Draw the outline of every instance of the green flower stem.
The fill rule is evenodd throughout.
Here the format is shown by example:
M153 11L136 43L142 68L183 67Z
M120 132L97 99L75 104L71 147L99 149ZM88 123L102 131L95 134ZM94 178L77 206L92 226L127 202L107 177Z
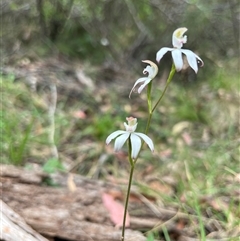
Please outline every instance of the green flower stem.
M146 136L147 135L150 125L152 117L153 111L152 113L152 109L151 111L150 109L148 119L145 131Z
M176 70L174 64L172 64L172 67L164 89L160 97L157 102L153 108L154 109L149 109L149 113L148 119L145 131L145 134L147 134L149 129L152 117L152 115L158 105L161 101L170 83L171 82ZM150 105L149 104L150 102L151 104L151 95L150 97L151 85L148 90L148 94L147 96L148 100L148 109L149 107L150 106L152 105ZM151 81L150 83L152 83Z
M158 105L161 101L170 83L171 82L176 70L174 64L173 64L164 89L160 97L153 108L152 109L151 94L152 82L149 83L147 92L148 110L149 114L145 132L145 134L147 134L149 129L152 117L152 115ZM129 149L128 151L129 161L131 166L129 179L127 193L124 210L124 215L122 229L122 236L121 241L124 241L125 235L125 229L127 213L129 199L132 182L133 175L135 164L138 158L138 156L133 160L131 156L132 148L130 140L129 139L128 144ZM142 149L143 143L142 144L140 150Z
M168 77L167 82L161 96L160 97L155 105L152 110L152 114L156 108L161 101L170 83L171 82L174 75L176 71L175 66L173 63L172 66L170 73Z
M147 95L148 107L148 111L149 115L147 124L145 132L145 135L148 131L151 120L152 114L152 108L151 95L152 81L148 84Z
M148 85L147 94L148 108L148 109L149 115L152 109L151 96L152 82L152 80Z
M129 201L130 191L132 183L132 179L135 165L135 163L132 158L131 155L132 149L130 139L128 142L128 146L129 148L128 153L129 161L131 166L129 178L127 193L124 209L124 215L122 229L122 236L121 241L124 241L125 235L125 229L127 213L128 205Z

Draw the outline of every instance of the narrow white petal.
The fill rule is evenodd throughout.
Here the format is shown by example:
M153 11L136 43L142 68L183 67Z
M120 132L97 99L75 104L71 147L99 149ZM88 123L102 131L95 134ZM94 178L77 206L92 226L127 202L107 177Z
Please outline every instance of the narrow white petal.
M151 78L147 78L145 82L144 81L144 85L143 83L139 88L138 91L139 95L148 83L149 84L152 79Z
M137 136L136 133L132 133L130 137L132 149L132 151L131 155L134 160L137 157L141 147L141 141L140 137Z
M125 133L116 138L114 146L114 150L117 151L119 151L122 147L126 141L129 137L130 133L129 132L125 132Z
M182 69L183 65L182 53L180 49L175 49L172 51L172 55L173 61L175 65L177 71L180 71Z
M201 64L200 63L200 67L203 67L204 66L204 62L203 61L200 57L195 54L195 57L199 60Z
M135 83L133 87L130 92L129 97L130 98L132 91L135 89L136 85L142 82L143 82L149 78L147 77L141 77L143 78L139 78Z
M186 49L182 49L181 51L186 55L188 62L190 66L195 72L196 74L198 71L197 59L194 53L190 50Z
M119 131L116 131L112 133L107 137L106 142L107 145L114 139L118 136L122 134L126 133L126 131L121 130L117 130Z
M157 52L156 57L157 62L160 62L161 58L162 60L163 55L165 55L168 51L172 51L174 49L172 48L164 47L162 48Z
M154 145L152 140L146 135L142 133L135 132L135 135L137 135L142 138L147 145L148 145L151 151L154 151Z

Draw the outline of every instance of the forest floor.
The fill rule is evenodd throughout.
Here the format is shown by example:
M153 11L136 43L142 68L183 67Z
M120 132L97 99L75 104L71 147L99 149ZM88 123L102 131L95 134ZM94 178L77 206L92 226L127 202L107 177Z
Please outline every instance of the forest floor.
M155 147L154 154L144 145L136 165L132 189L137 197L131 199L131 207L141 202L156 213L156 222L146 228L133 227L144 234L147 241L160 240L172 241L187 240L239 240L240 232L240 205L239 120L239 77L237 73L230 73L219 67L219 71L209 78L189 82L180 80L183 76L176 74L163 99L153 116L148 135L153 139ZM97 67L77 61L71 61L58 57L34 60L23 58L8 66L3 66L1 80L2 90L2 163L22 166L29 171L38 168L47 173L74 173L90 179L113 183L121 188L121 193L107 193L124 204L130 165L128 161L127 146L115 154L112 143L106 146L105 141L107 136L115 130L124 129L123 123L129 115L138 118L138 132L144 132L148 116L146 89L140 95L134 92L129 100L129 93L136 80L143 76L141 72L145 66L139 64L139 71L135 73L129 69L124 70L112 64ZM157 99L165 85L167 72L160 72L153 84L153 102ZM157 213L164 209L178 212L173 217L162 220ZM108 225L114 226L116 221L110 219ZM130 218L136 214L129 211Z

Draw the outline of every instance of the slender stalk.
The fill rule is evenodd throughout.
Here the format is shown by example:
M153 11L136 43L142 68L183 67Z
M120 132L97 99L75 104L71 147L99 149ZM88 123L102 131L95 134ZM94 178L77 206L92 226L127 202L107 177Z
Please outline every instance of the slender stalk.
M149 129L152 117L152 115L158 105L161 101L163 97L164 96L167 89L175 73L175 67L173 63L172 66L172 67L170 72L164 89L160 97L154 107L151 110L151 87L153 86L149 85L152 84L152 81L148 86L148 90L147 94L148 102L148 110L149 114L147 123L145 131L145 134L147 134Z
M147 123L145 131L146 136L147 135L150 125L152 117L153 112L151 111L150 110Z
M151 95L152 81L148 84L147 95L148 107L148 111L149 115L145 131L145 135L146 133L147 135L148 131L150 125L152 114L152 108Z
M154 111L158 105L161 101L170 83L171 82L176 70L174 64L172 64L172 67L168 77L167 82L161 96L160 97L155 105L152 110L153 113Z
M167 82L161 96L160 97L155 105L152 110L153 113L154 111L158 105L161 101L167 89L169 84L171 83L169 82Z
M150 114L152 107L151 96L152 82L152 80L148 85L147 94L148 107L148 111Z
M132 180L135 164L134 166L134 162L131 156L131 153L132 149L130 140L129 139L128 145L129 149L128 151L129 161L131 165L131 168L129 178L127 193L125 204L124 211L124 215L122 229L122 236L121 241L124 241L125 235L125 229L127 213L129 199L131 186L132 182Z
M51 149L52 157L58 159L59 155L58 156L58 151L56 146L54 138L55 132L55 117L54 117L56 109L57 101L57 88L55 83L52 83L50 86L50 93L51 101L50 99L48 114L50 123L49 136L49 142L51 146Z

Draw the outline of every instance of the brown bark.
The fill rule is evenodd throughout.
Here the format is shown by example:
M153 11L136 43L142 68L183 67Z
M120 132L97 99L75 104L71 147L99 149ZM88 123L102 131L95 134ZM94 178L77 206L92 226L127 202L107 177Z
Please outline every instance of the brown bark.
M27 171L21 168L17 168L13 166L1 165L1 195L2 200L25 220L27 224L47 238L57 237L68 240L85 241L119 241L121 237L121 230L115 228L108 216L108 213L102 203L101 196L102 191L118 189L114 185L95 180L91 180L78 175L74 175L74 182L76 186L75 191L70 191L71 188L67 187L68 179L68 174L60 174L48 175L33 170ZM140 232L129 229L126 232L126 240L146 240ZM56 186L47 186L43 183L50 180ZM2 206L3 213L7 213L7 206ZM21 241L21 239L15 239L13 238L5 241ZM31 240L45 240L36 238Z
M26 223L22 217L21 217L15 212L7 205L1 200L0 199L1 215L0 217L1 221L1 229L0 238L1 240L10 241L22 240L27 241L47 241L47 239L43 237L35 231L28 225Z

